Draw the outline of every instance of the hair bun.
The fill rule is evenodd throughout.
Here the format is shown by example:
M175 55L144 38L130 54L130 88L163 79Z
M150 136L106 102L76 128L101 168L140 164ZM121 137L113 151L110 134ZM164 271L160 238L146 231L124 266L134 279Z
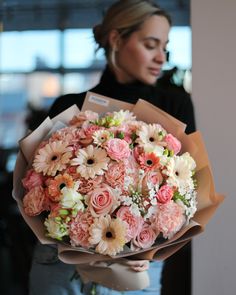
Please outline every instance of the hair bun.
M99 46L99 47L103 47L102 40L103 39L102 36L102 25L100 24L96 25L93 28L93 32L94 38L96 42Z

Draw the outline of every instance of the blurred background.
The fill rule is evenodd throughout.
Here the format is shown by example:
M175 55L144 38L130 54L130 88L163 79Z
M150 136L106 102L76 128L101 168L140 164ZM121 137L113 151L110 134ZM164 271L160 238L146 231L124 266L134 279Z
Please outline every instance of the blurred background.
M28 129L34 129L46 117L47 111L55 99L61 94L81 92L86 91L98 83L105 61L102 49L95 54L96 47L93 40L92 27L100 21L105 10L114 1L102 0L36 0L0 0L0 190L1 194L0 217L0 295L18 294L27 295L28 272L30 265L32 250L35 240L34 236L19 214L15 203L11 196L12 186L12 175L18 150L18 140L24 136ZM189 0L158 0L158 4L169 12L173 20L168 47L168 61L164 68L162 79L164 83L174 85L191 94L191 88L192 51L191 44L192 32L190 24L190 5ZM168 277L175 277L177 282L182 274L171 274L167 269L165 273L163 295L174 294L190 295L191 281L181 289L180 284L170 286ZM190 266L191 253L188 249L187 259ZM191 277L191 273L187 273L188 277Z

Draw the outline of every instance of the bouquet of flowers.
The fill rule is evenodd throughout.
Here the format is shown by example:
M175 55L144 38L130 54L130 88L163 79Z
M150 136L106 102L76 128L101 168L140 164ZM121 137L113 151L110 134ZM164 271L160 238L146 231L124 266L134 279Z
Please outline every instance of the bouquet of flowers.
M133 112L121 110L107 113L101 116L97 113L92 111L84 111L73 117L68 126L52 132L49 137L41 142L34 154L32 165L23 179L23 185L26 191L23 200L24 212L31 217L44 212L45 220L46 235L57 240L68 242L75 247L83 247L101 254L112 256L124 251L127 246L133 251L150 248L160 238L170 239L193 217L196 210L196 180L194 176L196 165L194 160L188 152L181 153L181 142L159 124L149 124L136 119Z
M74 105L52 119L48 118L35 130L19 142L20 148L13 176L13 196L17 202L20 212L41 243L48 244L57 244L59 259L65 263L78 265L77 270L83 280L95 282L117 290L135 290L145 288L148 284L148 276L146 272L133 272L124 264L125 258L163 260L177 251L196 235L204 231L206 225L224 198L215 192L214 183L206 150L199 131L189 135L184 133L185 125L160 109L141 99L134 105L93 93L88 92L81 111Z

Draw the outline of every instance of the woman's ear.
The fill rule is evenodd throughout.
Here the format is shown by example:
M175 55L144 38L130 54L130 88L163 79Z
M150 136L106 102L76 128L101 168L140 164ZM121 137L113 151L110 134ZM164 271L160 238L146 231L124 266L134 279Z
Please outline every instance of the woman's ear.
M111 48L115 51L116 51L119 49L120 41L120 37L121 39L119 32L117 30L113 29L109 34L109 44Z

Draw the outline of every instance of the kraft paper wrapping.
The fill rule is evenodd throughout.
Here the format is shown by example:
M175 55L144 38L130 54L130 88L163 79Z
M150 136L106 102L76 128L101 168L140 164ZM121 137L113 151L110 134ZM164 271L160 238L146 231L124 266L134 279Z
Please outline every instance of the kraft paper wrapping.
M203 232L207 224L224 198L224 196L215 192L214 181L206 149L204 145L202 137L199 131L188 135L184 132L186 125L160 109L141 99L134 105L113 99L90 92L88 92L85 99L82 110L92 110L99 113L104 113L110 111L117 111L121 109L127 109L131 111L136 115L137 119L150 123L159 123L169 132L176 136L182 143L182 152L188 151L195 160L197 164L196 174L197 182L197 198L198 202L197 211L188 225L184 227L169 240L160 239L155 245L148 249L132 252L128 249L114 257L106 256L94 253L81 248L75 248L69 245L63 244L45 236L45 229L42 220L40 216L30 217L25 214L22 205L22 200L24 192L21 181L25 174L27 168L30 166L35 150L39 144L49 133L58 121L66 125L72 117L80 111L75 104L52 119L48 118L34 131L24 138L19 142L20 150L17 159L13 177L13 196L17 202L20 211L23 217L41 243L46 244L58 244L58 258L65 263L77 265L77 270L84 281L92 281L117 290L133 290L142 289L148 286L149 282L147 271L138 273L130 270L125 263L125 258L133 259L163 260L172 255L182 247L195 236Z

